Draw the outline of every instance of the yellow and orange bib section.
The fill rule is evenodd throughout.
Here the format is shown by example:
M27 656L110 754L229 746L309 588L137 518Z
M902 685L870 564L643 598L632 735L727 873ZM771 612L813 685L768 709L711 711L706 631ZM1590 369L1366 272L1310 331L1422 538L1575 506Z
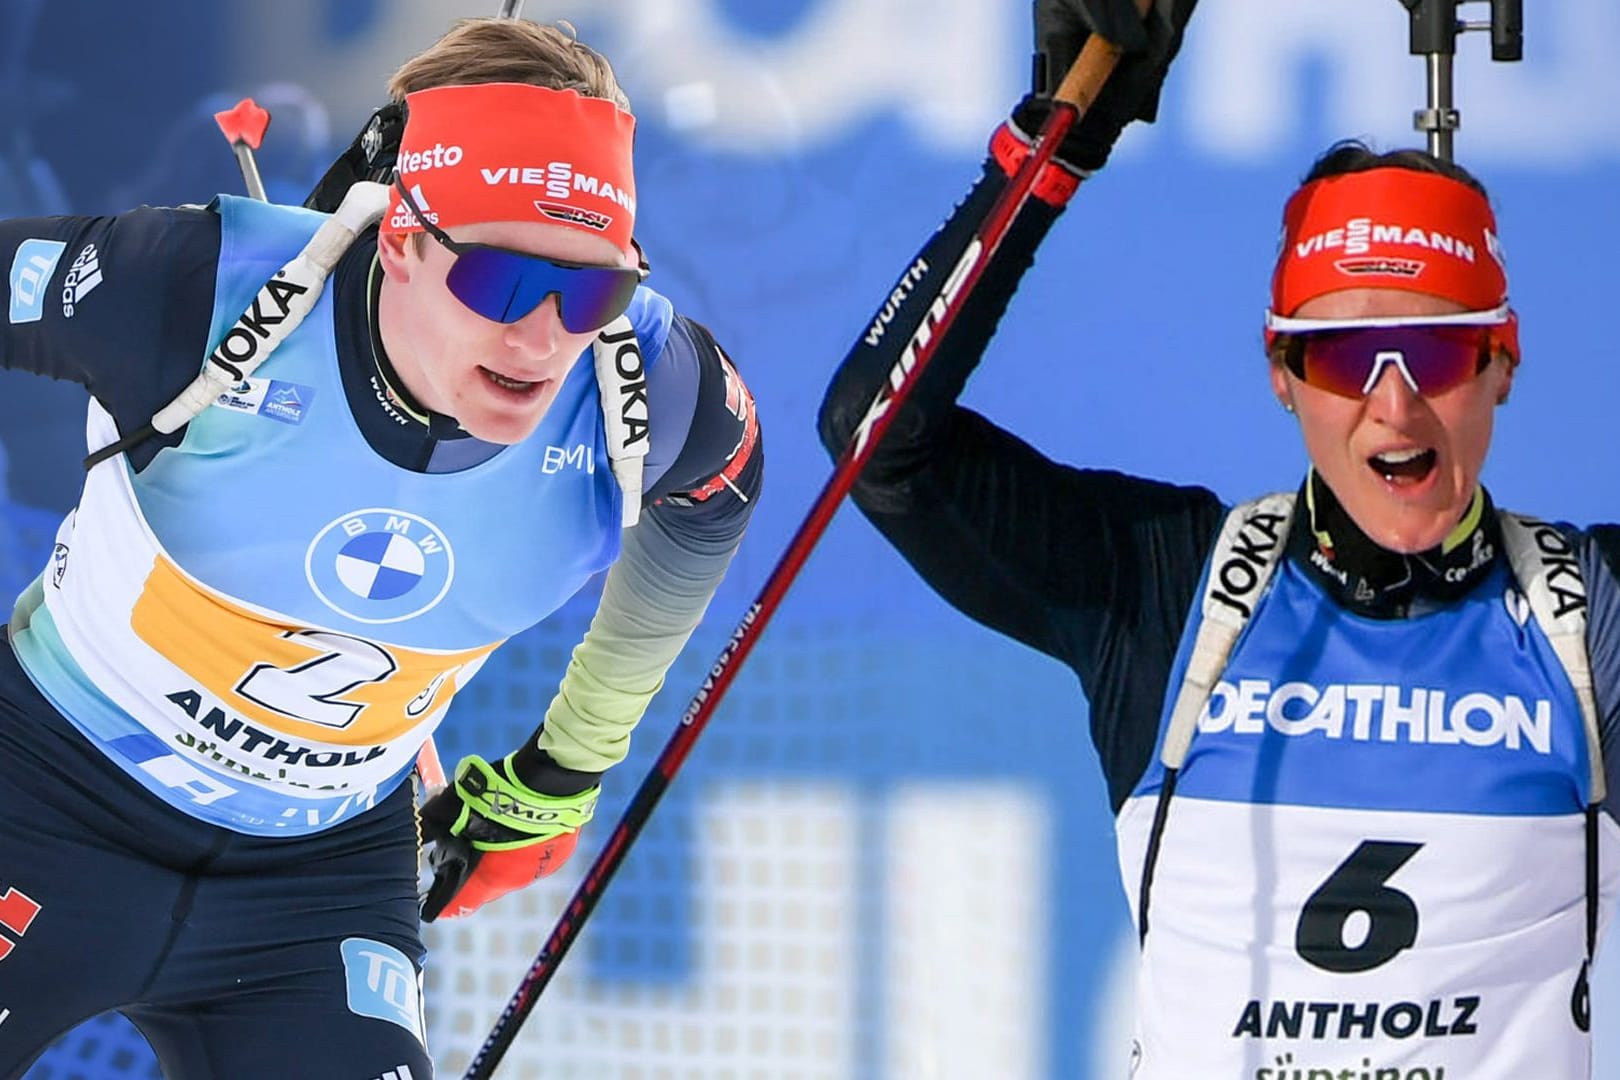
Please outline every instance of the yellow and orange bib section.
M348 746L380 744L400 739L420 725L422 717L445 708L459 687L458 675L469 679L499 642L475 649L436 654L316 628L296 626L264 617L190 581L168 558L158 556L131 614L131 629L142 642L162 656L187 656L185 667L198 686L244 718L290 737Z

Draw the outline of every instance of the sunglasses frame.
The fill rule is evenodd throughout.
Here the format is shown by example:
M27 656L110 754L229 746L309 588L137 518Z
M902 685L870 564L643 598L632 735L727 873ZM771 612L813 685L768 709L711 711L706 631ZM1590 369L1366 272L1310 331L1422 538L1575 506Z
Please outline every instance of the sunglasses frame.
M1308 319L1281 317L1267 310L1265 332L1267 351L1298 379L1314 386L1305 376L1304 353L1312 334L1359 329L1475 327L1483 328L1479 358L1471 377L1476 377L1485 370L1496 351L1504 350L1517 359L1508 343L1515 335L1504 340L1495 329L1510 327L1515 316L1506 302L1493 309L1432 316L1375 316L1345 319ZM1357 396L1365 397L1377 383L1386 367L1394 366L1412 391L1417 394L1443 393L1450 388L1426 391L1420 388L1407 363L1402 349L1387 349L1375 353L1370 371Z
M650 267L640 245L632 238L632 245L637 257L637 267L616 267L554 259L497 245L458 241L430 220L416 204L414 199L401 181L396 178L393 187L400 196L404 205L422 226L428 235L459 259L465 253L476 250L488 250L566 270L590 270L634 272L638 283L646 280L650 273ZM561 319L562 295L558 290L545 293L534 306L518 318L526 317L553 296L558 297L558 314ZM490 318L467 304L458 295L456 299L482 318ZM598 327L588 332L594 333L602 327ZM588 331L569 331L578 333Z
M1299 334L1317 331L1406 326L1502 326L1510 322L1512 314L1509 304L1504 303L1492 309L1433 316L1376 316L1345 319L1308 319L1281 317L1268 310L1265 316L1265 327L1267 334Z
M1357 392L1353 394L1312 380L1306 375L1305 358L1313 333L1278 334L1271 348L1289 372L1306 384L1344 397L1365 398L1377 384L1386 368L1394 367L1414 394L1429 396L1444 393L1479 375L1487 368L1498 346L1488 326L1481 326L1476 364L1467 377L1438 388L1421 387L1407 362L1405 350L1393 347L1376 351L1366 378Z

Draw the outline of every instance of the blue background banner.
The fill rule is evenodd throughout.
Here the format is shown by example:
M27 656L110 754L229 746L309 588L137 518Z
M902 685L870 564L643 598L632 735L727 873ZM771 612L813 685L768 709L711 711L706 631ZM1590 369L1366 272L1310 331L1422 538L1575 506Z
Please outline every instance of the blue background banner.
M602 1076L1095 1077L1124 1075L1131 948L1106 801L1078 688L1066 670L951 613L850 508L830 530L515 1050L512 1074ZM616 816L829 472L813 420L829 375L929 233L974 180L990 130L1019 94L1028 62L1028 4L1006 0L528 0L525 17L566 20L613 61L637 111L638 235L652 259L652 284L713 330L756 394L769 442L769 487L728 580L639 732L631 761L611 775L601 820ZM1419 144L1409 117L1423 102L1423 64L1407 54L1406 15L1397 0L1203 0L1153 128L1135 127L1052 233L965 400L1058 459L1211 487L1229 500L1296 485L1306 462L1297 435L1268 392L1259 329L1283 202L1316 154L1339 137L1364 136L1381 148ZM241 191L241 177L211 115L251 93L274 117L259 163L273 199L297 202L378 103L392 67L446 30L452 14L439 0L169 1L160 16L142 4L0 2L0 215L103 213ZM1619 519L1612 413L1620 399L1620 348L1610 327L1620 224L1620 6L1605 0L1527 5L1525 61L1492 65L1482 34L1461 43L1457 158L1483 177L1497 206L1526 353L1485 476L1501 504L1580 523ZM0 371L0 581L12 594L37 572L80 483L84 397L80 388ZM463 1067L551 925L572 879L506 900L463 926L434 931L428 1034L446 1075ZM444 755L502 752L539 717L591 609L588 595L498 654L464 696L439 739ZM109 1017L72 1033L30 1076L95 1078L157 1075L128 1025ZM1620 1003L1611 964L1593 995L1600 1019ZM1611 1053L1598 1075L1620 1077Z

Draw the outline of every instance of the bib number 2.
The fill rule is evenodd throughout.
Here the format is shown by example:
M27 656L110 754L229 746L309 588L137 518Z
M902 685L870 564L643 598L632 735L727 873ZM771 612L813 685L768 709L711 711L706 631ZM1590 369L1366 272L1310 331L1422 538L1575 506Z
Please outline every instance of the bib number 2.
M1296 930L1296 950L1305 961L1321 969L1337 973L1360 973L1383 965L1415 942L1419 923L1418 907L1411 896L1389 885L1388 881L1423 845L1418 843L1366 840L1306 899Z
M234 687L237 694L281 715L335 729L344 729L351 725L366 705L346 700L341 696L363 685L387 680L399 667L388 652L372 642L342 634L316 630L296 630L283 634L318 653L313 658L291 667L280 667L267 663L258 664Z

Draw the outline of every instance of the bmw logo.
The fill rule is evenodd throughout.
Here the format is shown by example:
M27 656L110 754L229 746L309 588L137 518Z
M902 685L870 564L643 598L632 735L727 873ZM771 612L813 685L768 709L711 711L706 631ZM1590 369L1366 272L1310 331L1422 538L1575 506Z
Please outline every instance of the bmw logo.
M371 508L345 514L326 525L310 544L306 554L306 576L314 592L326 606L355 621L366 623L391 623L413 618L433 608L447 593L454 575L454 557L448 540L434 524L417 515L395 509Z

